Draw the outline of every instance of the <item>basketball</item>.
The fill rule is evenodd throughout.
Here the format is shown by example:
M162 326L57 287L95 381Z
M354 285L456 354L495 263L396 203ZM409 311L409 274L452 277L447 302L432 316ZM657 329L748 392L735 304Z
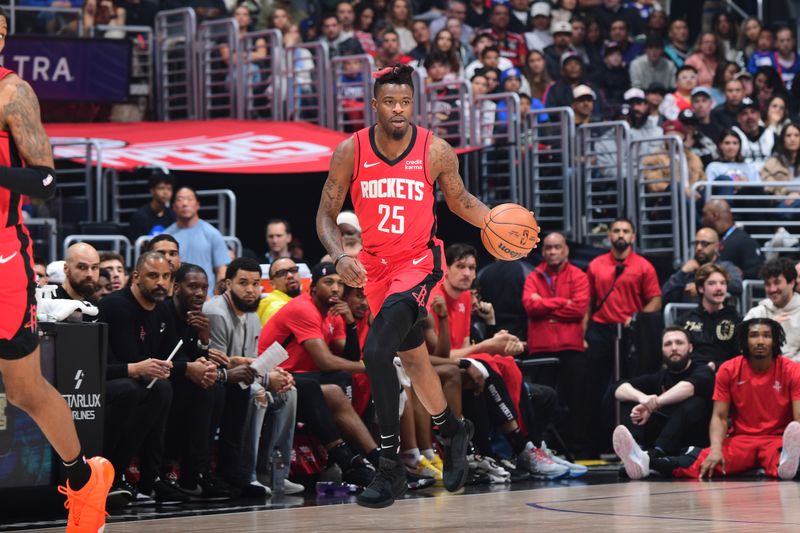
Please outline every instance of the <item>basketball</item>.
M486 214L481 232L481 237L484 247L495 257L502 260L511 261L526 257L536 245L539 232L539 228L532 212L519 204L507 203L496 206Z

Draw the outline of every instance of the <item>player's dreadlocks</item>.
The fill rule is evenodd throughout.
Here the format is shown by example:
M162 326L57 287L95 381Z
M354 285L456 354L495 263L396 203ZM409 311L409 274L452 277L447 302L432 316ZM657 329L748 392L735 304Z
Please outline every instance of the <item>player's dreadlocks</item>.
M375 79L374 88L374 95L376 97L380 86L388 84L403 85L407 85L411 87L413 92L414 87L412 77L413 68L407 65L398 64L393 66L387 67L372 74Z
M781 354L781 348L786 340L785 333L781 325L774 320L767 318L752 318L741 323L737 326L735 335L741 351L745 358L749 358L750 356L748 345L748 333L751 326L760 325L765 325L771 328L773 345L772 346L772 354L775 358Z

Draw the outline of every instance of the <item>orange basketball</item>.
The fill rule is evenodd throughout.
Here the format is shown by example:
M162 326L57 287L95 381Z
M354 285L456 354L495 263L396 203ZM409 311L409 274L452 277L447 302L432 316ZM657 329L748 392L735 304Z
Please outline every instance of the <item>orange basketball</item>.
M539 228L532 212L523 206L512 203L497 205L486 214L481 232L481 238L484 246L493 256L499 259L509 261L526 257L536 245L539 232Z

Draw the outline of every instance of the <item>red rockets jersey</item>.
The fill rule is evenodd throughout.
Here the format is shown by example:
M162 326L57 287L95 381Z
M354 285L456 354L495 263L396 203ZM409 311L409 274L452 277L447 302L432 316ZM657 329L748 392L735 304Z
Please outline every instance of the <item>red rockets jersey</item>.
M429 172L428 152L432 138L432 132L412 124L412 135L408 148L395 160L390 160L378 151L375 141L375 126L363 129L354 134L355 153L353 179L349 190L361 228L364 251L377 256L388 257L413 254L427 247L436 233L435 198L435 187Z
M8 227L22 224L22 199L21 194L13 192L6 188L0 186L0 228ZM0 166L11 167L18 167L23 166L20 158L14 145L13 140L9 132L0 131ZM11 70L0 67L0 81L13 72Z

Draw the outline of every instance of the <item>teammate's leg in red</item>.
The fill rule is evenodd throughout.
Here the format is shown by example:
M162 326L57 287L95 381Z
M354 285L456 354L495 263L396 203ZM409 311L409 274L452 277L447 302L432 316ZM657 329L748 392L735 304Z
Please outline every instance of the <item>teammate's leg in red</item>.
M740 436L733 436L724 440L722 446L722 453L725 460L724 471L718 466L713 473L712 477L721 477L741 473L757 466L758 444L760 437ZM671 473L675 477L682 477L699 478L701 466L710 452L710 448L705 448L701 452L696 461L690 466L686 468L677 468Z

